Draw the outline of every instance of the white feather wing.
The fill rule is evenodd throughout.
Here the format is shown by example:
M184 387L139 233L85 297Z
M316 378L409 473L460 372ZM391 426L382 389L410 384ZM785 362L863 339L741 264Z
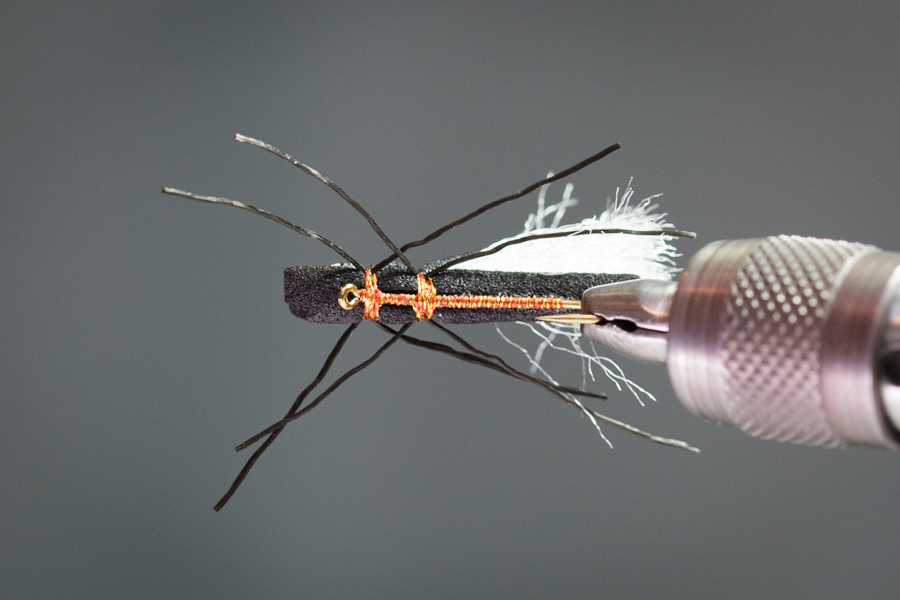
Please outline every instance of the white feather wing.
M490 255L464 262L452 268L472 270L553 273L629 273L642 278L671 279L676 271L673 259L677 254L670 242L673 238L667 235L651 236L627 234L596 234L535 240L510 246ZM565 225L558 224L566 209L577 202L571 195L571 185L567 186L562 201L546 207L544 202L546 187L540 191L537 212L530 215L521 234L492 243L489 249L507 241L537 234L609 229L656 230L672 226L665 220L666 214L654 212L658 206L653 202L658 196L652 196L634 205L630 203L633 193L630 182L624 192L608 202L607 209L599 215L579 222ZM552 214L552 223L546 223Z

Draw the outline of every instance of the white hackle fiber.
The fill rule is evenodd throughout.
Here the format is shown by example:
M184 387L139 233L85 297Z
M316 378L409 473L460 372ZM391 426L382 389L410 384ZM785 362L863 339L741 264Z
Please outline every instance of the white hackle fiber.
M598 234L572 236L535 240L509 246L494 254L473 259L452 267L458 269L492 271L552 273L628 273L643 278L670 280L676 271L672 258L678 255L670 242L673 238L667 235L651 236L623 234ZM498 241L485 249L529 235L609 229L656 230L672 226L665 219L665 213L653 213L659 207L653 201L661 195L651 196L631 206L631 201L634 193L630 182L622 194L617 188L615 199L608 199L606 209L599 215L572 224L560 225L560 221L568 208L578 203L571 195L573 187L567 183L561 201L546 207L545 199L548 186L543 186L539 193L537 211L529 215L522 232L515 236Z
M536 240L510 246L494 254L467 261L451 268L516 272L632 274L642 278L671 280L678 270L673 259L679 256L670 242L674 237L666 235L650 236L623 234L597 234ZM528 235L607 229L655 230L673 227L665 219L665 213L653 213L659 206L653 202L662 194L653 195L632 206L633 192L630 180L624 191L607 200L606 210L597 216L567 225L560 224L567 209L578 202L572 197L573 185L567 183L560 202L546 206L547 185L540 188L537 211L529 215L520 234L497 242L487 248ZM583 388L589 378L593 382L595 369L599 369L619 390L627 389L643 407L643 398L655 401L655 397L648 391L629 379L615 361L598 354L593 343L582 338L579 325L537 322L519 322L541 340L534 353L512 340L497 326L498 333L505 341L523 353L530 364L530 371L555 383L554 378L539 364L546 349L551 349L577 356L583 365ZM657 437L588 409L572 396L568 395L573 404L587 416L607 444L612 445L598 425L600 420L661 443L694 451L698 450L680 441Z

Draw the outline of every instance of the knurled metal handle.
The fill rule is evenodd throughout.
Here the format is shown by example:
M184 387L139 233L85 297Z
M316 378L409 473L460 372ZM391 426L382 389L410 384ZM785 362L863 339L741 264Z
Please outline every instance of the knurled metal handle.
M695 414L736 427L753 436L812 445L841 446L850 444L898 447L896 431L886 413L883 390L885 384L879 359L888 351L885 332L891 328L890 314L900 290L900 254L887 253L865 244L791 236L717 242L706 246L692 259L682 275L672 303L668 336L667 365L675 391L682 403Z

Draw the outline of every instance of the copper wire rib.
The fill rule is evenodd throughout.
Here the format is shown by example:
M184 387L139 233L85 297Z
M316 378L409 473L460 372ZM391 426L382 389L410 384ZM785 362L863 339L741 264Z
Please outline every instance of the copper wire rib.
M550 310L581 309L581 300L568 300L557 297L486 295L439 295L431 279L417 272L417 290L416 294L383 292L378 288L377 275L370 270L365 269L365 288L361 290L352 284L346 284L341 289L338 301L343 309L350 310L362 301L364 308L364 319L378 321L381 305L411 306L418 320L430 319L437 308L468 309L505 309Z

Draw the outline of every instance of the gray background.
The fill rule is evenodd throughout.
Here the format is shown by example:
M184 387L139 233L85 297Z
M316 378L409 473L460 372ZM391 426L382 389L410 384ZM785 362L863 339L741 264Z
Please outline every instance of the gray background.
M860 1L831 4L770 2L732 8L715 3L397 3L189 4L177 2L6 3L0 11L0 172L3 188L0 377L0 594L5 598L319 597L334 598L896 597L900 584L898 456L875 450L829 451L762 442L689 416L673 397L662 368L620 363L660 399L643 409L627 394L613 393L604 410L636 425L698 444L700 456L661 447L606 428L616 448L608 449L579 414L531 387L474 367L399 346L280 437L224 511L211 511L244 460L230 448L280 416L318 368L341 329L295 320L282 304L282 268L298 264L330 264L336 258L324 247L247 213L159 195L162 184L253 202L329 236L367 263L386 253L359 216L321 185L265 152L230 141L234 131L266 139L323 171L359 199L400 243L617 141L625 148L572 180L583 205L572 217L590 216L633 175L638 196L664 192L663 207L675 224L699 232L700 240L679 244L685 256L714 239L788 233L844 238L898 250L900 7ZM515 234L535 202L532 197L497 211L412 254L419 263ZM374 327L363 326L337 369L357 363L385 339ZM523 364L488 325L460 329L472 342ZM551 363L561 380L579 382L578 366L562 361Z

